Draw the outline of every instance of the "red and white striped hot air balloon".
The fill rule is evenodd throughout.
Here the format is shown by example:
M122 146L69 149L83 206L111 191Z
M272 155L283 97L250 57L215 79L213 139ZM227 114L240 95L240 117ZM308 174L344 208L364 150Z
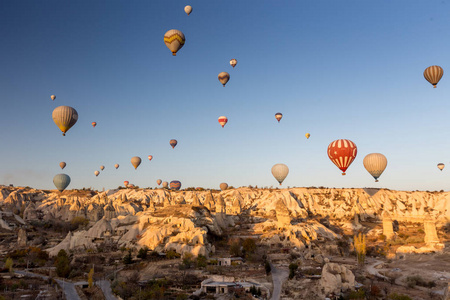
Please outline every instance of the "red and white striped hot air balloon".
M150 155L148 157L149 161L151 161L153 157L154 156Z
M219 124L222 126L222 129L228 121L227 117L225 116L220 116L218 119Z
M354 160L357 154L357 148L355 144L351 141L346 139L340 139L336 140L329 144L327 152L330 159L343 173L341 174L346 176L345 172L350 165Z
M425 69L424 74L425 79L432 84L435 89L436 87L436 86L442 77L444 72L442 68L440 66L434 65Z

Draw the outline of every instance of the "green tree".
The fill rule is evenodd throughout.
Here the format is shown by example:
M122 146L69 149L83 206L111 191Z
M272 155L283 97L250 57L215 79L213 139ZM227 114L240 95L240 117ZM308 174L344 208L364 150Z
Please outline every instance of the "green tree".
M296 272L298 268L298 264L294 263L291 263L289 266L289 279L292 279L295 275Z
M93 284L94 268L91 268L91 269L88 275L88 282L89 288L92 288Z
M235 256L241 256L241 247L239 243L238 242L234 242L231 244L230 251L230 255Z
M12 258L8 257L5 263L5 268L8 269L8 270L11 274L13 271L13 262Z
M204 256L200 254L197 256L196 263L197 268L205 268L207 265L207 258Z
M124 264L131 264L133 260L132 261L132 257L131 250L129 250L127 254L124 256L123 260Z
M256 248L256 244L255 240L251 238L246 238L248 239L245 239L242 246L246 257L248 258L249 256L255 252Z
M265 261L265 269L266 275L270 274L271 270L271 266L269 262L267 261Z
M364 265L366 254L366 235L359 233L358 236L354 236L354 244L355 250L357 254L357 258L359 266L360 265Z
M66 251L62 249L58 252L55 262L57 276L67 278L70 273L71 269L70 265L69 258Z
M144 247L140 249L138 253L137 258L146 259L147 257L148 252L148 248L146 247Z

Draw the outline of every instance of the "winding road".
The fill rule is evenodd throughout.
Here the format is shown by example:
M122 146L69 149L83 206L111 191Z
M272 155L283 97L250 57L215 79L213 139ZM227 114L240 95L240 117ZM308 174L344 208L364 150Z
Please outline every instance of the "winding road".
M271 300L279 300L280 298L281 291L283 282L288 278L289 273L287 269L281 268L276 268L273 264L269 264L271 265L271 269L273 284L273 291L272 295Z

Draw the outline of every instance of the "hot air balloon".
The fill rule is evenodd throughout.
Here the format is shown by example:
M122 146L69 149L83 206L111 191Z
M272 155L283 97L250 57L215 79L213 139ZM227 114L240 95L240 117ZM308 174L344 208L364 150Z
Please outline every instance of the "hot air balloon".
M140 165L141 161L141 158L137 156L131 158L131 163L135 168L136 170L139 165Z
M94 128L96 127L97 123L95 122L93 122L91 123Z
M61 192L65 190L70 183L71 180L69 176L65 174L58 174L54 176L53 181L54 184L57 189Z
M387 165L387 161L386 157L382 154L378 153L372 153L367 155L366 155L363 160L363 164L366 170L374 177L376 183L377 181L378 183L378 179L381 175L385 169Z
M168 182L164 181L162 184L163 188L168 188L169 185Z
M51 99L53 102L56 98L56 96L55 95L51 95Z
M173 139L171 140L170 141L170 145L173 147L171 148L175 148L175 147L177 144L177 140Z
M226 190L228 188L228 184L226 183L221 183L220 186L221 191L222 190Z
M95 176L97 176L101 173L97 170L94 172Z
M151 161L153 157L154 156L150 155L148 157L149 161Z
M172 181L170 183L170 188L174 190L180 190L181 186L181 182L176 180Z
M174 57L175 56L176 56L177 51L178 51L184 46L185 42L185 37L184 35L181 31L173 29L168 31L167 31L164 36L164 41L166 45L172 53Z
M115 164L114 166L117 170L119 168L119 164Z
M444 169L445 165L446 164L440 163L436 166L442 171Z
M129 184L129 181L124 181L124 185L126 188Z
M66 165L66 163L64 162L60 162L59 167L60 165L61 169L64 169Z
M234 68L237 64L237 60L235 59L231 59L230 61L230 65Z
M289 168L284 164L276 164L272 167L271 171L276 180L278 181L280 185L281 185L284 180L287 176L289 172Z
M279 112L275 114L275 117L278 122L280 122L280 120L281 120L283 115L281 115L283 114Z
M158 179L157 182L158 185L161 185L162 181L161 179Z
M191 15L190 14L192 11L192 7L190 5L186 5L188 6L185 6L184 10L187 15Z
M230 78L230 77L229 73L225 72L220 72L222 73L219 73L218 78L219 80L223 85L224 88L225 86L229 80Z
M345 176L345 172L355 158L357 154L357 148L355 144L351 141L346 139L340 139L336 140L329 144L327 152L330 159L343 173L341 174Z
M223 116L220 116L218 119L219 124L222 126L222 129L228 121L227 117Z
M435 89L436 87L436 86L442 77L444 72L442 68L440 66L434 65L425 69L424 74L425 79L432 84Z
M76 110L74 108L67 106L59 106L53 110L52 115L53 120L55 123L63 133L63 136L65 136L65 133L76 123L78 119L78 115Z
M308 140L310 136L310 133L306 133L305 136Z
M100 169L103 171L105 167L103 165L99 167L101 168Z

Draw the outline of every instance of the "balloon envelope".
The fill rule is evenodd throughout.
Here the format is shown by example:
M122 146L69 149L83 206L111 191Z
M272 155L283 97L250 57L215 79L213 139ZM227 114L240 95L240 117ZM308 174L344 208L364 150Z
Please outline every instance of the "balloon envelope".
M161 179L158 179L157 182L158 185L161 185L162 181Z
M149 155L148 158L150 161L152 160L153 156L151 155Z
M65 136L65 133L76 123L78 119L78 115L76 110L74 108L67 106L59 106L53 110L52 115L53 120L58 127L63 133L63 136Z
M228 184L226 183L221 183L220 186L221 191L222 190L226 190L228 188Z
M445 165L446 164L440 163L436 166L442 171L444 169Z
M95 176L97 176L101 173L97 170L94 172Z
M230 77L229 73L225 72L220 72L222 73L219 73L218 77L219 81L223 84L224 88L225 86L229 80L230 78Z
M51 100L53 100L53 102L56 98L56 96L55 95L51 95Z
M141 158L137 156L131 158L131 163L134 167L136 170L137 168L141 163Z
M61 169L64 169L66 165L66 163L64 162L60 162L59 167L60 165Z
M114 166L117 170L119 166L119 164L116 164Z
M227 117L225 116L220 116L218 119L219 124L222 126L222 129L228 121Z
M373 153L366 155L364 159L363 160L363 164L366 170L374 177L376 183L377 181L378 183L378 179L381 175L385 169L387 165L387 161L386 157L382 154L378 153Z
M171 141L170 139L170 144L172 147L173 149L177 144L177 140L173 139Z
M235 59L231 59L230 61L230 65L234 68L237 64L237 60Z
M174 57L176 54L184 45L185 43L185 37L184 35L181 31L173 29L168 31L167 31L164 36L164 41L166 45L172 53Z
M95 122L93 122L91 123L93 127L94 127L98 124Z
M99 167L101 168L99 169L104 170L105 167L103 165Z
M275 114L275 117L278 122L280 122L280 120L281 120L283 115L281 114L283 113L279 113L279 112Z
M345 172L355 158L357 154L357 148L355 144L351 141L346 139L340 139L336 140L329 144L327 151L329 157L332 162L343 172L342 175L345 175Z
M310 133L306 133L305 136L308 140L310 136Z
M168 188L168 184L169 186L168 182L164 181L162 184L163 188Z
M129 185L129 181L124 181L124 185L125 187Z
M58 174L54 176L53 181L54 184L57 189L61 192L66 189L68 185L69 185L71 180L69 176L65 174Z
M181 183L180 181L174 180L175 181L171 181L170 184L170 188L174 190L179 190L181 187Z
M281 185L284 180L287 176L289 172L289 168L284 164L276 164L272 167L271 171L276 180L278 181L280 185Z
M190 14L192 11L192 7L190 5L186 5L188 6L185 6L184 10L187 15L191 15Z
M442 68L440 66L434 65L435 66L431 66L425 69L424 74L423 74L426 80L432 84L435 89L436 87L436 86L442 77L444 72Z

